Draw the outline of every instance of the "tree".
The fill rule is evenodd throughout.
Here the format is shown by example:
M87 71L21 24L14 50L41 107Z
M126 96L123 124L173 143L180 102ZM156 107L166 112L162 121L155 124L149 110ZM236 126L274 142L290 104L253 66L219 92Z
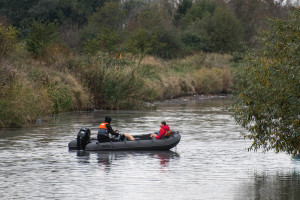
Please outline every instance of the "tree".
M87 39L87 40L83 42L83 49L85 53L95 54L96 53L99 51L101 51L109 53L115 53L119 51L118 47L116 46L120 43L121 39L119 33L115 31L112 31L108 29L104 29L102 33L98 34L99 35L95 38L91 39Z
M181 26L182 24L182 28L186 28L189 24L190 25L196 21L203 18L204 15L208 13L211 14L213 14L217 6L216 2L214 1L203 0L199 0L195 2L197 3L192 4L192 5L186 12L186 13L182 19Z
M175 23L179 23L177 22L187 13L188 9L190 9L192 6L192 0L183 0L180 4L179 3L176 11L176 14L174 16Z
M242 41L243 35L243 30L242 26L239 21L231 10L217 6L212 14L208 13L208 12L204 14L203 18L197 22L199 26L199 31L203 38L203 41L206 45L208 51L225 53L237 51L240 46L240 42Z
M98 8L88 19L88 24L84 28L82 38L82 40L90 39L98 37L98 34L107 30L108 29L112 31L117 31L121 32L123 28L123 26L125 19L125 13L123 9L121 7L119 2L115 2L111 1L113 2L106 2L103 6Z
M294 9L290 14L288 20L273 19L268 22L269 30L264 32L260 36L260 40L261 47L257 52L249 51L244 59L235 76L236 81L235 86L235 99L231 111L237 123L245 127L247 131L244 137L253 140L252 146L248 150L256 150L261 147L266 151L273 149L277 152L283 151L289 154L295 154L300 153L300 118L300 104L299 100L300 96L300 36L300 9Z
M134 35L131 36L128 40L127 49L128 51L133 53L139 55L139 62L141 61L146 54L151 54L151 52L153 52L157 49L162 48L165 44L160 43L158 40L158 34L154 34L147 31L148 30L142 29L141 28L136 30Z
M136 13L131 13L131 14L125 27L128 33L127 49L133 53L138 54L141 58L146 54L168 59L171 58L176 57L181 49L181 44L177 32L172 23L172 13L166 8L166 4L152 3L144 5L140 8L135 10Z
M187 49L194 50L199 50L216 52L220 52L224 53L231 52L238 50L240 42L243 38L243 30L242 26L237 18L231 9L230 9L224 4L217 3L216 1L200 0L195 2L182 19L182 41Z
M25 18L28 17L28 10L33 6L39 2L39 0L1 0L0 3L1 4L0 9L0 16L2 15L8 17L9 21L10 19L12 23L14 26L19 26L21 21Z
M59 37L59 33L57 32L58 26L56 22L49 22L43 23L43 22L39 20L37 21L33 21L30 27L29 26L29 31L28 35L26 39L26 47L28 51L32 53L35 58L40 57L44 54L46 49L57 41Z
M265 23L267 18L274 17L282 18L287 16L288 5L283 6L279 1L269 0L229 0L227 4L232 8L238 18L241 22L245 31L244 38L248 45L255 45L255 38L259 30L263 28L263 29L267 28Z

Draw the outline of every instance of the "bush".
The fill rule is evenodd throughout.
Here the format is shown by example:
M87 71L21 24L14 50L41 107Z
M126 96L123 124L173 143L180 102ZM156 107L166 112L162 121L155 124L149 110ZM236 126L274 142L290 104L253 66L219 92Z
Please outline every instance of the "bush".
M300 31L300 9L296 9L291 12L288 20L273 19L269 21L269 30L264 32L260 36L260 41L261 47L257 52L249 51L235 74L235 92L236 96L235 101L231 110L235 120L249 131L244 137L253 140L252 146L248 149L256 150L261 147L266 151L273 149L277 152L283 151L289 154L295 154L300 153L299 109L300 105L299 99L300 89L299 85L300 79Z
M17 44L18 39L17 38L19 33L18 32L16 28L12 26L7 26L9 27L4 26L1 22L0 25L0 57L3 57L9 53L9 52L14 50Z
M73 101L72 94L70 88L66 85L62 83L61 83L54 85L50 86L49 91L49 93L54 104L54 112L57 113L63 112L65 111L69 111L72 109Z
M103 33L98 34L98 36L97 37L93 39L89 39L83 42L83 50L86 54L90 54L94 55L99 51L107 52L110 53L114 53L119 52L119 50L117 46L120 43L121 39L119 33L115 31L110 31L109 29L105 29L104 28Z
M30 27L29 26L29 31L28 35L26 39L26 47L29 52L34 56L34 58L42 57L44 55L47 48L57 42L59 38L59 35L57 31L59 25L55 22L49 22L43 23L43 22L39 20L37 21L33 21Z
M195 91L198 93L205 94L210 94L227 93L231 86L231 76L228 68L217 68L215 67L210 69L204 68L197 70L194 74L196 81Z
M207 46L204 42L203 36L200 33L200 32L196 26L195 28L193 24L186 29L187 30L182 31L181 36L181 38L180 38L187 52L194 52L201 51L201 50L205 51L207 50Z
M134 66L108 66L103 63L103 60L95 60L92 64L88 64L88 65L84 67L82 75L84 80L87 84L89 88L94 100L94 104L96 108L115 109L122 109L135 108L139 107L143 98L143 81L137 78L135 71Z
M225 53L237 51L240 47L243 36L243 30L241 25L239 21L233 13L233 12L228 9L220 8L222 7L217 7L213 14L206 13L203 17L198 23L200 29L200 33L203 37L203 41L206 45L208 51Z
M39 89L35 89L28 85L23 82L21 83L15 80L12 84L4 85L0 86L0 96L1 94L0 103L0 127L20 127L28 122L47 115L52 113L53 104L49 99L47 91L43 88Z
M96 9L96 12L92 13L88 18L88 22L81 32L81 42L95 39L101 34L112 32L114 33L117 32L119 36L123 30L123 26L125 23L125 13L123 9L121 7L119 2L109 1L111 2L105 2L103 6Z
M240 43L243 38L243 28L241 24L237 18L234 14L230 9L223 5L218 4L214 1L200 0L193 4L191 8L187 10L186 15L182 19L182 26L183 30L181 34L181 40L184 44L187 50L200 50L212 52L217 52L226 53L233 52L240 49Z
M158 43L159 45L155 48L154 48L150 51L150 55L152 55L165 59L169 59L179 57L179 56L182 51L182 45L179 37L175 30L173 30L161 29L158 33Z

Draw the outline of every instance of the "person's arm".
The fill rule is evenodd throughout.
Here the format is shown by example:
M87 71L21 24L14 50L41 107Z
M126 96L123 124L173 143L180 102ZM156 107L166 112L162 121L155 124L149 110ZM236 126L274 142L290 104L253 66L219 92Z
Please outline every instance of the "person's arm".
M109 133L113 135L119 135L119 133L116 133L112 128L110 124L106 124L106 127Z
M158 136L154 137L157 139L161 139L162 137L165 133L166 132L165 129L161 128L159 132Z

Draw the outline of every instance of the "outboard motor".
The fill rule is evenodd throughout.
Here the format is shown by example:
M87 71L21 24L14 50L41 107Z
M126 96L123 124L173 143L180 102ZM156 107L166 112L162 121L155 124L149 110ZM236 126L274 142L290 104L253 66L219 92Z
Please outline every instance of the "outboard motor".
M77 146L79 150L84 150L86 146L89 142L90 140L90 136L91 134L90 129L86 128L87 127L82 127L78 133L77 136Z

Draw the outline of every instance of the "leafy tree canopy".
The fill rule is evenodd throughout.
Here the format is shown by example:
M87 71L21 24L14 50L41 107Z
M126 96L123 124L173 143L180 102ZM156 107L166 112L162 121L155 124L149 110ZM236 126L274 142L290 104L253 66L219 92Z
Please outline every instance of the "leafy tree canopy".
M269 30L263 32L260 36L260 48L257 52L249 51L240 67L237 69L235 89L236 96L235 101L231 110L236 122L246 128L247 132L244 137L253 140L250 150L256 150L261 147L266 151L273 149L277 152L283 151L289 154L295 154L300 153L300 132L299 128L300 124L300 100L300 24L300 9L294 9L290 14L288 20L277 19L273 19L268 22Z
M30 27L29 26L29 31L28 35L26 39L26 47L28 51L32 53L35 58L40 57L44 54L46 49L53 44L58 41L59 37L58 28L58 24L55 22L46 22L44 23L40 20L36 20L38 21L33 21Z

